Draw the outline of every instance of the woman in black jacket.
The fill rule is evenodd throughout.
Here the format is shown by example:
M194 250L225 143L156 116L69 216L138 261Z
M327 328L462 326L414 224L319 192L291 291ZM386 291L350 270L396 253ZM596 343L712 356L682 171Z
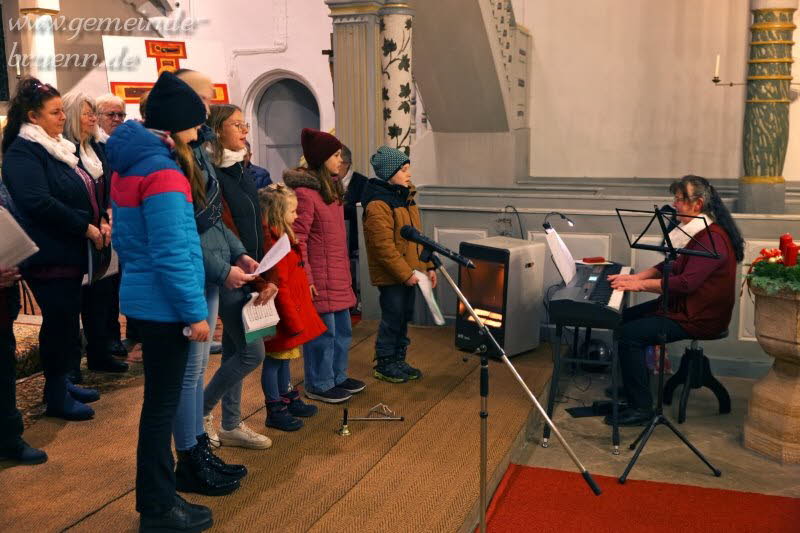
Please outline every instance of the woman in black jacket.
M109 206L111 173L106 160L104 149L97 140L97 113L94 99L85 93L72 91L64 95L63 101L66 118L64 130L64 137L75 145L79 161L78 165L91 177L98 206L98 216L94 222L110 233L111 228ZM104 372L124 372L128 370L128 365L113 358L109 352L110 332L108 327L109 313L113 309L115 285L112 279L108 277L101 278L103 263L111 258L110 248L104 247L101 254L95 258L97 270L93 269L94 277L82 288L81 307L81 317L87 344L86 348L87 362L90 370ZM72 362L70 375L80 378L80 358ZM75 383L81 379L70 379Z
M75 146L62 136L65 120L63 105L59 92L53 87L34 78L25 78L18 83L17 93L11 102L2 141L2 178L14 203L14 214L22 227L38 246L39 251L19 267L41 310L43 319L39 337L40 354L46 380L44 392L48 415L71 420L85 420L93 417L94 411L84 403L98 399L96 391L80 388L67 381L69 363L80 357L81 348L79 323L81 283L87 268L87 237L98 251L110 243L110 228L106 222L94 223L101 217L91 177L79 165L79 158L75 153Z

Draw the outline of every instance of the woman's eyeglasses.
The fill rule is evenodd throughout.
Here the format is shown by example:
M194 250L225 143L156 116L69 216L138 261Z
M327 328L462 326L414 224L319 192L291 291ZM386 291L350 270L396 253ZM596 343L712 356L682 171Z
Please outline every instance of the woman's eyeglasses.
M125 112L105 112L107 113L102 113L102 115L108 118L113 120L115 118L119 120L125 120L125 119L127 115Z

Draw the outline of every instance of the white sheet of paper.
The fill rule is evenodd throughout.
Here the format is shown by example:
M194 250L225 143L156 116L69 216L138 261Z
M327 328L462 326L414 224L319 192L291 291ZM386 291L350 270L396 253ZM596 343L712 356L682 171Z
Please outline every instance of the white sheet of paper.
M255 274L258 275L269 270L283 258L290 251L291 247L287 234L284 233L265 255L260 262Z
M576 268L574 259L566 245L555 230L556 229L550 228L545 230L547 243L558 270L563 280L567 284L573 279L576 273Z
M418 286L433 316L435 324L440 326L445 324L445 320L441 311L435 299L431 282L427 275L414 269L413 274L418 280Z
M7 209L0 207L0 266L7 267L14 267L40 250L33 241L32 241Z

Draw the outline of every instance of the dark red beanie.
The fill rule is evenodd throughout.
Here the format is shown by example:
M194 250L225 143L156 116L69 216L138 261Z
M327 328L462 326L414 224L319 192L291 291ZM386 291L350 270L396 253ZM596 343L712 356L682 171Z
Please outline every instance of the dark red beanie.
M307 128L303 128L301 135L301 142L303 153L309 168L315 170L321 168L326 160L342 147L341 142L334 136L325 132Z

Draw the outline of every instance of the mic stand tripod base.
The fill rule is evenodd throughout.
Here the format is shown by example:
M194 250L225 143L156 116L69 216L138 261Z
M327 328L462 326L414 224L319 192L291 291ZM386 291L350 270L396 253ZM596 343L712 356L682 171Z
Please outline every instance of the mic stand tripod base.
M431 262L454 291L458 299L468 311L478 326L486 342L479 348L480 358L480 469L480 511L479 528L481 533L486 533L488 438L488 418L489 362L486 346L493 346L499 355L502 362L510 371L544 419L545 423L549 425L580 472L585 481L595 495L600 495L602 491L585 468L549 417L510 360L489 329L483 322L443 265L439 257L426 247L420 255L420 260L426 263Z

